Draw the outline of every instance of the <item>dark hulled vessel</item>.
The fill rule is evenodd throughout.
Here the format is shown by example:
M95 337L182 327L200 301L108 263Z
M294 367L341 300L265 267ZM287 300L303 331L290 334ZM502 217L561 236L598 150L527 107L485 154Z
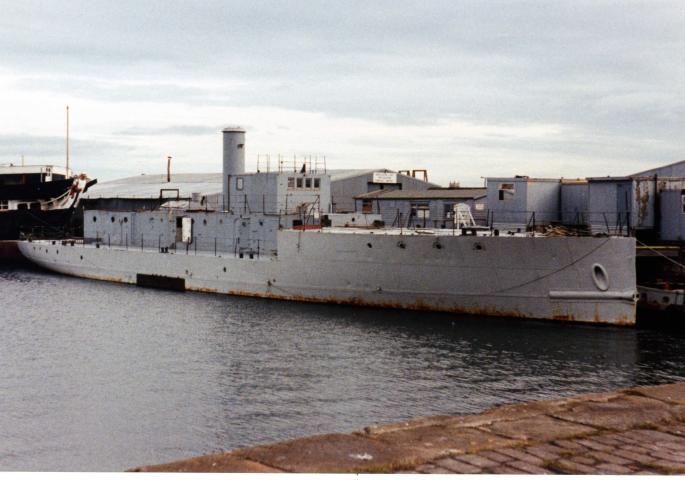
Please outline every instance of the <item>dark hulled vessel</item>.
M74 213L80 197L97 180L91 180L84 174L73 176L70 171L62 167L50 165L31 165L25 166L8 165L0 167L0 240L16 240L23 236L59 236L72 227L76 226Z

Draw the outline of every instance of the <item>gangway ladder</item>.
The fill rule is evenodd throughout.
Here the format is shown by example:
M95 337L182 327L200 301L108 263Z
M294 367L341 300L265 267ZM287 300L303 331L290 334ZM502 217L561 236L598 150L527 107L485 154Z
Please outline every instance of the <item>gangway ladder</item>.
M456 228L464 228L475 227L476 223L472 215L470 207L464 203L459 203L454 205L453 209L454 213L454 222Z

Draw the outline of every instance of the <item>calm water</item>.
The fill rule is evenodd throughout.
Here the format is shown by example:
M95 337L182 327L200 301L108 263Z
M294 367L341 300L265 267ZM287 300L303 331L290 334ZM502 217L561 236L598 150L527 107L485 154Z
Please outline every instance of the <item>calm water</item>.
M416 416L476 412L499 404L685 379L685 334L681 332L570 325L312 305L203 294L164 292L58 276L40 271L0 268L0 470L115 470L315 433L355 430L372 423L398 421Z

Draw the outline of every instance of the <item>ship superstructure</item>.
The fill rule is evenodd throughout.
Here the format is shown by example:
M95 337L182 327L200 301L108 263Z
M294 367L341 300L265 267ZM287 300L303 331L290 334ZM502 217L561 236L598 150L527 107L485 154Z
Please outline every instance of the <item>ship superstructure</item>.
M223 130L223 195L219 202L209 202L199 194L184 205L172 201L155 211L121 211L85 210L83 240L21 242L20 249L27 258L49 269L76 276L150 286L294 300L532 318L620 324L632 324L635 320L635 242L631 237L550 237L529 233L515 233L476 228L470 225L444 230L378 228L333 227L330 199L330 176L307 164L270 172L250 173L244 172L245 130L236 127ZM353 217L357 214L347 214L354 225L373 225Z

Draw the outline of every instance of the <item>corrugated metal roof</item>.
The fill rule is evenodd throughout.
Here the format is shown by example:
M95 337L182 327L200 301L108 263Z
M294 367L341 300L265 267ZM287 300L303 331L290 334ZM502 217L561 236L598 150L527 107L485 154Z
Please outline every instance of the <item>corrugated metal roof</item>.
M375 169L371 170L367 169L330 169L326 172L330 175L332 181L337 181L355 177L360 176L371 174L374 172L392 172L391 170L383 169Z
M92 199L103 198L159 198L160 189L179 189L180 197L190 197L192 193L200 193L204 195L222 194L222 173L218 173L184 173L171 175L171 182L166 182L166 174L142 175L130 177L99 183L90 188L83 197ZM392 172L392 170L384 169L343 169L339 170L327 170L332 182L343 180L349 178L370 174L374 172Z
M171 174L171 182L166 182L166 175L139 175L96 184L89 189L83 197L92 199L103 198L159 198L161 189L179 189L179 197L190 197L192 193L200 193L206 195L222 193L222 173L191 173L189 174Z
M662 170L676 167L681 166L685 164L685 160L681 160L672 163L657 167L642 171L630 175L630 177L635 177L652 176L660 170Z
M467 199L485 196L487 193L487 188L459 188L457 189L432 189L420 191L416 190L379 190L354 197L357 199L447 199Z
M588 177L587 180L589 182L617 182L630 181L632 178L629 176L615 177L617 176L608 176L604 177Z
M331 182L333 182L366 175L370 175L375 172L392 173L397 173L396 171L388 169L380 168L378 169L332 169L327 171L331 178ZM405 178L412 178L427 185L439 187L439 185L422 179L413 177L403 174L398 174Z
M518 181L523 182L523 181L531 183L532 182L550 182L557 183L562 180L558 178L537 178L525 176L518 175L511 177L487 177L486 179L487 181L502 182L507 182Z

